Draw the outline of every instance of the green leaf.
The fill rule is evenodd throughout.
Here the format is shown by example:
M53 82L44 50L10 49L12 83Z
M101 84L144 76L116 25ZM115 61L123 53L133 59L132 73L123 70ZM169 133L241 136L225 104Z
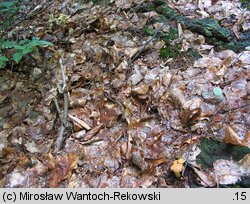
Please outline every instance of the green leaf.
M9 12L9 9L7 8L3 8L5 9L0 9L0 13Z
M0 55L0 60L3 61L8 61L8 58L6 56Z
M21 52L16 52L13 56L13 60L17 63L20 61L23 56L23 53Z
M32 52L33 48L34 47L28 46L26 48L22 50L23 55L25 55L31 52Z
M39 46L48 45L53 46L53 43L47 41L41 40L38 38L33 38L31 42L31 45L34 46Z
M26 39L22 40L17 44L13 41L6 40L2 39L0 39L0 50L3 49L8 49L12 48L15 50L15 54L13 54L12 58L17 64L22 58L22 57L30 53L38 46L50 45L53 46L53 44L49 42L42 40L41 40L38 38L33 38L32 40ZM0 59L0 67L4 67L5 65L5 61L8 61L8 59L6 60L7 59L3 57L1 58Z
M8 60L8 58L2 55L0 55L0 69L5 67L5 65Z
M16 45L15 44L13 48L17 50L21 50L25 49L25 46Z
M13 48L16 44L16 43L12 41L6 40L1 39L0 42L0 48L4 49Z
M6 2L1 2L0 4L0 8L3 7L7 8L11 8L13 6L18 2L16 1L4 1Z
M23 39L25 40L22 40L17 44L22 45L27 44L31 41L27 39Z
M31 111L29 114L29 118L31 119L35 119L39 116L39 112L35 111Z
M215 87L213 90L213 92L216 96L221 97L223 97L223 92L221 88L219 87Z
M148 27L145 27L144 30L145 34L149 36L153 36L154 35L156 31L152 28Z

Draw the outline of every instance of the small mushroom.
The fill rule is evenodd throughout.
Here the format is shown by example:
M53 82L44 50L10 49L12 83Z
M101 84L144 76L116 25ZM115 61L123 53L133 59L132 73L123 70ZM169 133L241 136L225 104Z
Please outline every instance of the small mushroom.
M180 178L181 174L179 174L183 171L184 167L183 165L185 162L186 161L182 158L179 159L174 161L171 167L170 166L170 170L174 172L176 177Z

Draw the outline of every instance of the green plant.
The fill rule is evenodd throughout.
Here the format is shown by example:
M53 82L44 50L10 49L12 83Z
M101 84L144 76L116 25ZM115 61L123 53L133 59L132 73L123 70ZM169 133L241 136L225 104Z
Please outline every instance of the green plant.
M10 49L12 49L12 60L14 60L17 64L22 58L22 57L30 53L36 49L37 47L41 47L45 45L48 45L53 46L53 44L49 42L42 40L41 40L38 38L32 38L32 40L25 39L20 41L18 44L12 41L8 40L0 39L0 68L6 67L5 66L7 61L11 60L9 59L1 53L3 53L3 51Z
M163 58L167 58L165 59L176 57L178 55L180 48L181 47L177 44L172 45L172 41L178 38L178 30L175 28L171 28L168 33L163 33L161 34L161 38L163 39L165 43L165 47L160 50L160 56Z
M241 2L243 7L249 9L250 9L250 4L249 0L240 0L240 2Z
M6 63L8 60L8 58L4 56L3 57L0 53L0 68L4 67Z
M1 30L6 30L11 24L14 19L14 17L19 9L20 8L19 1L13 0L15 1L11 0L10 1L6 1L0 2L0 14L1 14L3 18Z

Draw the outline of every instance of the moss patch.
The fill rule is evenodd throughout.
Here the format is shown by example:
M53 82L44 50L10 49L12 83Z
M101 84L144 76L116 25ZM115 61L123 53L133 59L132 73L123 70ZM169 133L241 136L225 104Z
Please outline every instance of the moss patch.
M238 161L243 158L246 154L250 153L250 149L248 147L244 147L226 144L216 139L209 139L205 138L201 140L200 146L201 152L198 156L197 159L197 163L201 164L206 168L211 168L216 160L221 159Z

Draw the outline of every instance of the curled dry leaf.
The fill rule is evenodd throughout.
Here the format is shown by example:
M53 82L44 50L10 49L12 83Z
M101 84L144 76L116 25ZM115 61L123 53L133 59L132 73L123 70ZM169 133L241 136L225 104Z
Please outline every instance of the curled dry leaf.
M34 141L30 142L29 142L25 144L25 146L27 150L28 151L32 153L35 153L40 151L38 150Z
M193 166L198 166L196 162L196 159L197 157L201 152L200 148L196 145L198 144L194 144L191 149L187 149L189 150L187 151L183 154L182 158L185 158L188 163Z
M244 168L246 173L249 175L250 175L250 153L246 155L238 162L240 166Z
M200 181L201 185L205 187L212 187L216 185L217 184L215 179L215 175L214 177L213 172L211 173L204 172L193 166L192 167L193 169L198 176Z
M201 116L201 107L202 103L201 99L197 98L193 98L195 99L190 100L183 104L183 109L180 114L180 118L181 122L184 126L188 124L192 123L198 120Z
M238 135L230 126L226 126L225 130L225 134L224 139L223 141L228 144L230 144L242 146L247 146L248 144L248 134L245 135L247 136L243 139L241 139Z
M211 67L220 67L222 64L222 60L220 58L214 57L204 57L202 58L201 58L194 62L194 67L204 68Z
M131 155L132 163L136 165L138 167L143 171L147 170L149 166L147 162L145 161L144 154L142 151L138 150L137 151L133 151Z
M12 173L8 174L6 178L6 186L4 187L11 188L25 188L23 187L29 188L33 188L38 187L38 176L33 174L30 172L24 172L17 169L15 169Z
M49 179L48 183L49 187L58 187L59 183L63 180L70 177L73 169L77 166L77 162L78 158L76 154L72 153L62 157L62 156L56 158L54 169L52 169L52 171L49 177Z
M214 167L214 172L217 177L220 184L234 184L239 180L241 180L241 177L250 176L250 153L246 155L238 162L225 160L219 160L215 161L213 165Z
M213 163L214 171L219 183L222 184L226 185L229 184L235 184L244 174L240 169L238 164L237 163L233 161L223 160L218 160Z
M173 88L175 89L172 89L169 96L171 100L176 106L181 107L182 107L186 100L184 95L183 92L179 89L177 88Z
M128 79L128 83L132 85L132 86L136 85L141 81L142 81L144 77L142 76L140 72L136 72L135 74L131 75L132 76Z
M47 166L49 170L53 170L54 169L56 165L56 161L52 154L50 152L48 155L47 154L45 158L46 162L46 166Z
M22 169L23 170L16 169L11 173L7 175L6 182L6 186L4 187L18 188L22 187L23 188L30 188L45 187L43 186L39 186L41 185L39 182L39 177L43 175L47 172L48 168L45 165L38 161L36 161L37 163L35 166L25 171Z
M148 161L148 162L150 166L150 168L158 166L163 163L167 161L166 158L160 158L156 159L153 159Z
M146 84L140 84L132 88L131 93L133 95L142 95L146 94L149 89L149 86Z

